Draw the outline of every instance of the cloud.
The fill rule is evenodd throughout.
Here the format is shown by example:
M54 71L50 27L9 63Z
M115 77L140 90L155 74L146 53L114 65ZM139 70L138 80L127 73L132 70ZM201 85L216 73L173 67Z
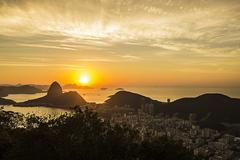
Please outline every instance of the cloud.
M40 64L36 63L21 63L15 62L17 63L0 63L0 66L15 67L48 67L49 65L48 64L44 64L38 63Z
M87 69L85 67L80 65L66 64L59 63L53 64L46 63L30 62L2 62L4 63L0 63L0 66L7 67L33 67L40 68L45 67L49 69L49 68L53 68L53 69L57 67L63 69L79 70L83 70Z
M189 68L193 67L192 61L201 64L216 64L218 67L222 65L228 67L222 59L226 59L234 65L233 70L239 66L240 54L239 47L240 49L240 5L239 0L221 0L217 1L195 0L121 0L117 1L113 0L56 0L0 0L0 53L2 57L18 57L25 56L28 52L32 52L36 55L45 50L47 55L50 51L53 55L52 60L56 57L62 58L61 61L70 59L68 63L77 60L84 62L126 62L132 63L137 61L147 64L151 62L156 64L169 62L169 64L180 64L185 61ZM67 56L68 52L72 56Z
M22 43L16 45L27 47L31 47L42 48L54 49L67 50L74 50L72 51L76 50L76 49L68 47L62 46L54 46L48 45L34 44L20 44Z
M114 59L100 58L80 58L82 59L77 59L77 61L84 62L116 62L116 60Z
M188 38L194 40L199 39L203 39L209 42L219 39L224 32L224 37L228 37L228 39L232 39L234 35L233 31L239 31L239 14L238 10L240 6L238 2L233 0L226 1L210 2L195 0L191 1L187 0L175 0L171 1L159 0L146 1L144 0L122 0L116 3L114 0L69 0L71 1L63 0L54 1L52 0L35 0L23 1L25 0L15 1L1 0L0 16L1 28L0 34L11 36L42 34L47 34L51 35L58 34L77 38L85 42L94 43L93 41L88 41L87 38L94 39L99 39L95 42L102 43L108 38L113 41L123 41L147 39L151 40L169 38Z
M122 57L122 58L127 60L128 61L139 61L143 58L137 56L131 55L124 55L120 57Z

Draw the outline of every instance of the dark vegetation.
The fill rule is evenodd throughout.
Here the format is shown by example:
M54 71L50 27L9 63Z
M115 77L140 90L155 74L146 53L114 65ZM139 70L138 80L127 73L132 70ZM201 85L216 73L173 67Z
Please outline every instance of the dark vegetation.
M65 114L54 118L52 117L40 117L33 115L24 116L13 112L7 112L0 109L0 159L7 160L65 160L69 159L74 160L144 160L188 160L197 159L178 142L173 141L165 137L164 138L150 137L142 141L137 131L126 126L112 125L100 119L97 114L89 110L81 111L78 107L73 114Z

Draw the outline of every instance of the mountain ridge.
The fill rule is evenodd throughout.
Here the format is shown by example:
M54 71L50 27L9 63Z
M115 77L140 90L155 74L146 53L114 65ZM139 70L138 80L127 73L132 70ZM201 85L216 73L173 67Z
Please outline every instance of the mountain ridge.
M129 106L135 109L141 109L141 105L148 103L154 104L154 110L155 114L162 113L169 115L173 115L177 113L178 117L185 119L189 119L189 115L195 115L196 119L195 120L204 126L209 126L218 128L223 122L230 123L236 123L234 124L240 123L240 115L239 117L240 109L240 99L236 98L232 98L228 96L222 94L214 93L208 93L200 95L201 96L193 97L181 98L169 103L157 101L152 99L148 97L142 96L141 95L126 91L120 91L121 94L117 93L109 97L110 98L104 102L111 106ZM141 97L147 99L147 101L141 101ZM129 100L129 97L134 97L134 100ZM137 106L136 108L136 104L138 104Z
M36 99L29 100L24 102L16 103L15 106L38 106L55 107L73 107L77 105L83 105L87 103L77 92L73 91L63 93L62 87L61 87L59 83L55 81L55 82L52 83L48 90L47 95Z
M23 85L19 86L0 86L0 97L5 97L9 95L10 94L29 94L42 93L44 92L40 89L33 86L27 85Z
M0 105L12 105L16 103L15 101L9 99L1 98L0 96Z

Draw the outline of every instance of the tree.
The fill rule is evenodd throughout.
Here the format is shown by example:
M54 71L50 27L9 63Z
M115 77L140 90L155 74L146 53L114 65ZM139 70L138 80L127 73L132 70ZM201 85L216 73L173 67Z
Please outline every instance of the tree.
M174 159L187 160L196 159L193 155L181 146L181 144L166 138L151 138L142 142L137 131L126 126L115 125L111 125L99 118L97 114L88 109L84 111L77 108L73 114L66 114L55 117L39 117L35 115L29 115L25 116L10 112L0 111L1 128L0 133L0 158L6 160L51 160L64 160L68 159L75 160L144 160L155 160L159 159L168 160Z

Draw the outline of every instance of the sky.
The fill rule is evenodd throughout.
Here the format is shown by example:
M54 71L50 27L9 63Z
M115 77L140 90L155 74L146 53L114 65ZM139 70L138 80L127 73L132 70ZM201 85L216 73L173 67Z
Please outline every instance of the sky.
M92 85L101 86L137 85L144 86L239 86L240 76L240 0L112 0L0 0L0 84L30 83L41 84L48 84L55 80L65 84L77 82L78 76L82 74L89 74L92 78Z

